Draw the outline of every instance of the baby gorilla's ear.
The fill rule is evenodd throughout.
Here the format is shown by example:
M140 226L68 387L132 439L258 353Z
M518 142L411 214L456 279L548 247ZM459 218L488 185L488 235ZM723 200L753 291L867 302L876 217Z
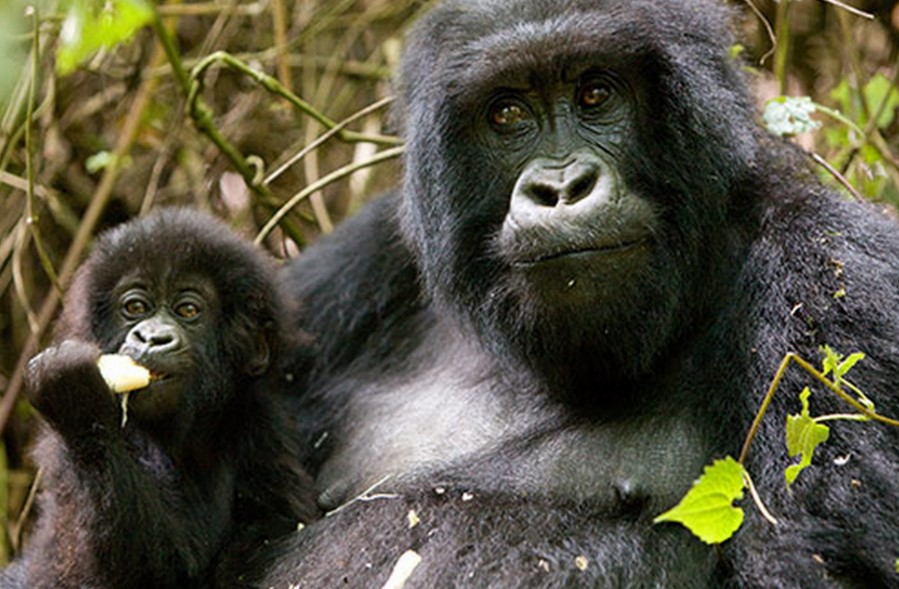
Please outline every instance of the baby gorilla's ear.
M252 349L248 351L248 356L244 370L247 375L255 377L264 373L269 367L271 360L271 353L272 347L269 340L272 338L271 329L264 329L256 333L252 343Z

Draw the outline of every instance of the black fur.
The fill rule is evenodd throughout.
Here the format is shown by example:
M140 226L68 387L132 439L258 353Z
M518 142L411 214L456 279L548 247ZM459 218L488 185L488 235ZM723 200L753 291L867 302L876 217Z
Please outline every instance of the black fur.
M675 524L652 525L653 517L676 503L711 459L737 453L783 354L794 352L818 363L820 345L868 355L852 374L883 414L899 415L899 229L867 204L849 201L817 183L802 153L760 131L738 65L729 55L728 13L714 0L459 0L445 2L420 21L409 39L400 79L400 117L408 143L404 184L308 251L287 271L292 292L307 305L300 324L318 337L306 394L294 410L305 419L322 506L335 513L261 552L248 568L258 587L382 587L399 555L412 548L423 557L405 587L814 588L899 586L899 431L879 424L835 423L828 441L789 493L785 487L784 421L810 377L790 368L746 463L762 497L781 522L774 528L745 500L746 526L719 549L706 546ZM582 155L602 172L584 217L569 212L527 228L511 222L526 172L549 180ZM815 415L847 410L834 396L818 389L812 402ZM605 105L595 112L572 102L581 95Z
M56 345L38 355L29 366L26 394L46 420L34 454L42 473L38 524L23 557L4 572L2 586L28 588L155 588L200 586L216 560L241 560L244 543L254 544L315 517L311 481L299 465L300 451L288 432L292 429L272 391L275 375L266 369L283 351L283 313L271 261L211 217L175 208L118 227L100 237L67 294ZM103 381L95 364L100 353L126 352L153 370L166 373L165 379L130 394L127 424L122 428L119 400ZM131 290L140 291L143 307L125 308ZM172 345L155 347L150 336L173 337ZM176 304L182 299L195 306L179 310L192 319L180 321ZM226 556L221 549L230 538L234 549Z
M822 343L842 352L864 351L868 356L853 373L883 413L898 415L899 233L895 224L864 204L849 202L816 183L802 154L759 131L737 64L728 56L727 14L712 1L448 1L421 20L411 36L402 67L400 115L408 142L404 185L310 250L288 271L293 293L307 304L302 325L319 337L307 394L297 405L319 450L314 462L323 506L337 512L259 554L253 564L260 588L281 585L380 587L403 551L414 548L423 558L405 587L894 587L899 540L899 431L876 424L835 423L829 441L789 493L783 483L785 414L799 410L796 395L810 379L791 368L753 446L747 467L780 524L773 528L747 504L747 525L718 551L705 545L674 524L653 525L650 519L676 502L709 460L737 452L781 357L791 350L817 362ZM641 221L652 227L649 254L604 284L605 267L562 266L559 287L520 277L511 261L525 245L505 246L502 228L527 157L494 148L501 140L485 129L485 105L496 90L517 92L525 79L535 102L580 73L586 66L612 73L625 89L609 136L557 130L555 148L596 148L620 178L622 199L649 204ZM540 244L581 240L565 224L534 233ZM818 391L813 400L816 415L846 410L833 396ZM550 132L538 126L518 128L538 143ZM586 233L608 231L596 217ZM409 527L410 509L421 522Z

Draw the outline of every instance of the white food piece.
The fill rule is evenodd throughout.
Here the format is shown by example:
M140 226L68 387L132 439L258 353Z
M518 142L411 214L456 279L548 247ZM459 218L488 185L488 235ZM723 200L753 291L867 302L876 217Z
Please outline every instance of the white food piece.
M114 393L124 393L148 386L152 376L148 369L138 364L130 357L118 354L104 354L97 360L97 365L103 378Z
M415 569L421 562L421 556L413 550L407 550L397 561L387 581L382 587L382 589L402 589L409 578Z

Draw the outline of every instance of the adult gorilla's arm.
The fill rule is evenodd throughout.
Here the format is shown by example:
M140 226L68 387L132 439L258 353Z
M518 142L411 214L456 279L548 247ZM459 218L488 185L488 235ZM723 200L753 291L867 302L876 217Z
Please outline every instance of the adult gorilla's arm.
M318 241L283 271L284 291L294 298L294 307L301 311L297 328L313 335L310 348L300 348L293 364L304 385L299 389L313 392L298 399L299 407L293 412L303 425L302 430L309 446L314 447L312 460L315 466L331 451L331 441L327 435L347 398L357 392L351 375L381 366L385 369L406 351L413 350L420 335L430 324L429 313L410 250L401 237L398 225L399 195L388 193L375 200L338 228L338 237ZM325 403L317 391L321 385L328 389ZM345 374L347 378L334 381L334 374Z

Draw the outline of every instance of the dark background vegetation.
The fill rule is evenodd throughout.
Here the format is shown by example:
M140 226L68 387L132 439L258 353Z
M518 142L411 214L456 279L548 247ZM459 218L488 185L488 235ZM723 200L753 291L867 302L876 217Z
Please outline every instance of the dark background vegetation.
M376 105L391 94L390 75L399 57L404 30L428 2L409 0L228 0L159 3L157 9L187 72L216 51L226 51L254 70L264 72L312 106L304 110L250 75L216 60L204 73L201 100L207 110L188 110L187 88L160 43L159 30L147 27L131 43L98 54L69 76L58 76L53 66L65 5L55 2L28 12L22 0L0 0L0 376L2 445L0 449L0 565L14 552L34 475L26 451L35 416L26 403L17 400L23 362L48 341L59 293L96 232L155 207L178 204L211 211L282 258L300 255L301 249L397 180L398 166L388 104ZM822 0L756 0L756 10L736 0L738 48L763 109L764 100L783 94L806 96L843 114L846 122L816 113L823 127L795 139L832 168L814 162L826 182L851 185L855 192L891 210L899 203L899 2L892 0L854 0L850 4L875 16L871 20ZM338 134L317 146L328 125L310 116L312 109L337 123L372 105L377 106L347 125L356 135ZM310 193L305 188L355 165L361 168ZM260 232L282 206L294 199L276 229L260 237ZM372 167L363 165L378 153L386 160Z

